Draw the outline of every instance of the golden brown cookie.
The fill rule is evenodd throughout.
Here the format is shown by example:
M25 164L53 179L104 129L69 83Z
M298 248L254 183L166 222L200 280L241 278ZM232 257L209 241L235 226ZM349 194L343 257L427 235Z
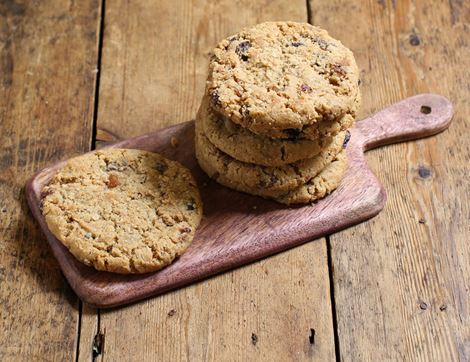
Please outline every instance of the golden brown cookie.
M329 164L335 159L338 153L342 150L346 135L346 131L341 133L324 149L317 155L312 158L297 161L297 162L277 167L269 167L256 165L239 161L222 152L213 145L203 132L200 122L196 121L196 156L202 165L204 170L212 177L222 184L227 185L234 184L239 185L245 190L255 190L264 196L270 196L277 197L297 188L306 183L316 176Z
M202 216L202 204L196 183L189 170L177 162L169 160L157 154L140 150L108 148L71 159L58 171L51 181L43 190L42 211L49 229L70 251L80 261L99 270L121 273L144 273L158 270L169 264L189 247Z
M320 122L335 122L347 115L355 117L360 98L359 87L359 72L352 52L340 42L330 37L326 31L306 23L282 22L266 22L244 30L224 40L215 48L210 64L206 92L210 98L212 107L225 117L255 133L275 138L303 138L314 139L318 136L316 125Z
M314 140L300 139L289 139L291 140L273 139L258 135L232 122L226 118L214 112L209 105L207 97L203 97L201 105L196 117L196 122L200 122L205 134L212 144L225 153L234 158L240 161L266 166L280 166L295 162L304 159L313 157L320 153L323 149L329 146L337 134L350 127L353 123L353 118L349 115L344 116L339 122L323 122L319 128L321 135Z
M305 184L294 190L282 195L276 197L275 200L281 203L290 205L291 204L301 204L310 203L326 196L336 189L339 185L345 174L348 166L347 159L347 155L345 150L342 150L332 162L328 165L315 177Z
M243 184L235 182L231 179L222 176L214 171L212 164L205 156L196 142L196 154L200 166L209 176L224 186L253 195L260 196L268 199L272 199L280 203L287 204L306 204L322 198L335 190L340 183L347 169L347 157L345 151L341 151L332 162L323 169L320 173L305 184L291 191L277 193L275 192L267 192L261 188L250 188Z

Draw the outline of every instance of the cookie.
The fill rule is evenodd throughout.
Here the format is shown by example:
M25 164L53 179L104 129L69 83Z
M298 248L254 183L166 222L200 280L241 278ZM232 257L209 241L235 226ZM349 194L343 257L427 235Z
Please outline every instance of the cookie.
M215 171L211 162L205 155L201 148L200 144L196 139L196 156L201 167L208 175L219 183L225 186L239 191L277 201L277 202L289 205L294 204L306 204L322 198L335 190L340 183L347 169L347 156L344 150L339 153L332 162L328 165L317 175L308 182L291 191L283 192L277 192L267 191L262 188L255 188L247 187L245 184L236 182L232 179L223 176Z
M275 198L275 200L281 203L289 205L292 204L304 204L313 202L326 196L336 189L341 182L347 169L347 155L345 149L336 156L335 160L323 169L317 176L313 178L307 183L294 190Z
M215 113L208 104L208 98L204 97L197 115L197 122L200 122L205 134L212 144L225 153L238 160L244 162L267 166L280 166L295 162L302 159L311 158L315 156L332 142L334 136L348 128L353 124L353 118L349 115L344 116L340 122L322 122L320 127L321 135L314 140L298 139L293 138L288 140L274 139L258 135L232 122L228 119Z
M244 30L220 42L214 50L209 67L209 75L206 85L206 91L211 101L211 106L224 116L255 133L275 138L315 138L315 124L324 121L337 121L347 114L355 118L360 99L359 86L359 72L352 52L338 41L329 36L326 31L306 23L282 22L266 22Z
M215 147L205 135L202 130L200 122L196 122L196 156L204 166L205 171L223 185L236 184L248 190L257 189L265 196L279 196L304 184L317 175L329 164L335 159L337 155L343 148L345 142L346 132L340 134L323 150L315 157L298 161L294 163L289 164L278 167L268 167L256 165L239 161L227 155Z
M47 186L43 189L42 210L49 229L69 250L80 261L99 270L126 274L133 273L144 273L158 270L169 264L178 256L182 254L191 243L202 216L202 204L197 186L189 170L177 162L169 160L157 154L140 150L110 148L83 155L69 160L55 175Z

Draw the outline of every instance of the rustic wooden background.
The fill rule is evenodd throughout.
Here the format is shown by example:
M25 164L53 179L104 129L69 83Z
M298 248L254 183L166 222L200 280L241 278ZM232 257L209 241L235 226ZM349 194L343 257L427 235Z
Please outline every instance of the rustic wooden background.
M0 0L0 360L114 361L173 360L359 361L370 360L470 361L470 142L469 138L470 88L470 5L469 1L303 0L201 0L197 1L101 0ZM132 136L193 118L202 93L209 51L218 40L245 26L267 20L308 21L327 29L355 52L362 73L363 116L405 97L424 92L442 93L453 101L457 112L450 129L436 137L372 151L367 156L370 165L388 191L389 200L383 212L371 221L261 261L162 296L114 310L94 310L81 303L66 284L44 238L28 211L24 196L24 183L35 171L52 162L87 151L105 142Z

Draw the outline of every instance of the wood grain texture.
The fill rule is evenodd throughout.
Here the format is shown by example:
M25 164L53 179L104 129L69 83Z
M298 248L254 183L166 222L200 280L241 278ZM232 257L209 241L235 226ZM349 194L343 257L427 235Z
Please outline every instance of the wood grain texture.
M223 274L175 292L165 294L157 298L119 309L101 311L101 326L106 338L102 359L115 360L126 356L127 360L138 361L147 360L244 361L329 360L334 361L334 343L331 331L331 315L321 316L330 304L328 280L321 273L311 273L324 263L324 256L314 248L297 248L287 253L283 253L232 272ZM315 344L310 343L311 328L315 330ZM141 350L134 350L136 346Z
M179 259L159 272L142 275L121 275L98 271L81 263L73 257L48 229L40 209L42 189L64 162L48 167L33 178L27 185L27 198L33 214L44 231L66 277L74 290L85 303L99 307L111 307L128 303L173 289L287 249L358 223L376 215L383 208L385 201L385 192L365 163L363 153L364 149L407 139L413 139L439 132L448 127L453 113L452 105L445 97L425 93L397 103L358 123L357 128L350 129L351 139L347 148L349 168L341 184L334 193L312 205L289 207L231 190L212 181L199 167L195 158L194 145L194 122L183 123L152 133L119 142L109 147L140 149L159 153L188 167L198 183L204 206L204 217L191 245ZM424 104L433 110L426 115L420 111ZM182 146L173 147L171 139L177 139Z
M73 3L57 0L42 2L2 0L0 4L0 339L0 361L35 360L72 360L75 356L79 315L77 298L60 274L60 270L42 233L29 213L23 191L24 183L35 171L56 160L89 150L90 143L97 55L97 31L99 20L100 5L98 1L82 1Z
M470 90L466 73L470 65L468 54L469 44L470 3L463 1L311 1L313 23L326 28L354 51L362 71L363 113L368 113L377 108L418 92L436 92L451 98L457 112L452 125L443 135L416 142L397 145L371 152L366 159L388 192L389 200L384 210L376 219L331 236L331 252L341 361L369 360L470 361L470 231L468 198L470 187L468 182L470 151L469 135ZM346 26L354 20L353 30Z
M326 242L322 240L305 245L286 254L222 275L199 284L117 311L102 312L100 322L102 332L106 327L106 341L102 356L115 360L122 352L131 359L142 360L151 355L160 360L189 359L233 360L240 355L246 360L310 359L313 355L322 360L334 360L334 350L331 307L329 299ZM194 118L202 94L207 73L208 53L218 41L245 26L266 20L308 20L305 0L247 1L170 1L115 1L106 3L105 23L98 122L97 127L122 138L138 135ZM165 321L169 310L186 310L182 319L163 331L158 328L141 328L148 321ZM281 274L286 262L296 267L307 266L306 276L301 283L291 273ZM81 338L80 359L88 359L92 340ZM311 328L315 328L318 343L305 350ZM257 345L250 344L252 332L261 334ZM82 323L82 332L96 328L96 324ZM122 326L137 326L124 336ZM200 313L191 313L192 304L198 306ZM266 274L266 269L277 273ZM133 330L138 332L130 339Z

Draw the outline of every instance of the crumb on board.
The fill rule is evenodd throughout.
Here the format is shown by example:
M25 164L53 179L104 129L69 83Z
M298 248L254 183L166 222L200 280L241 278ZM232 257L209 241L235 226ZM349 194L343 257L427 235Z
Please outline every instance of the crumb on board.
M177 138L173 136L172 136L170 140L170 143L172 147L176 148L179 144L179 142Z

